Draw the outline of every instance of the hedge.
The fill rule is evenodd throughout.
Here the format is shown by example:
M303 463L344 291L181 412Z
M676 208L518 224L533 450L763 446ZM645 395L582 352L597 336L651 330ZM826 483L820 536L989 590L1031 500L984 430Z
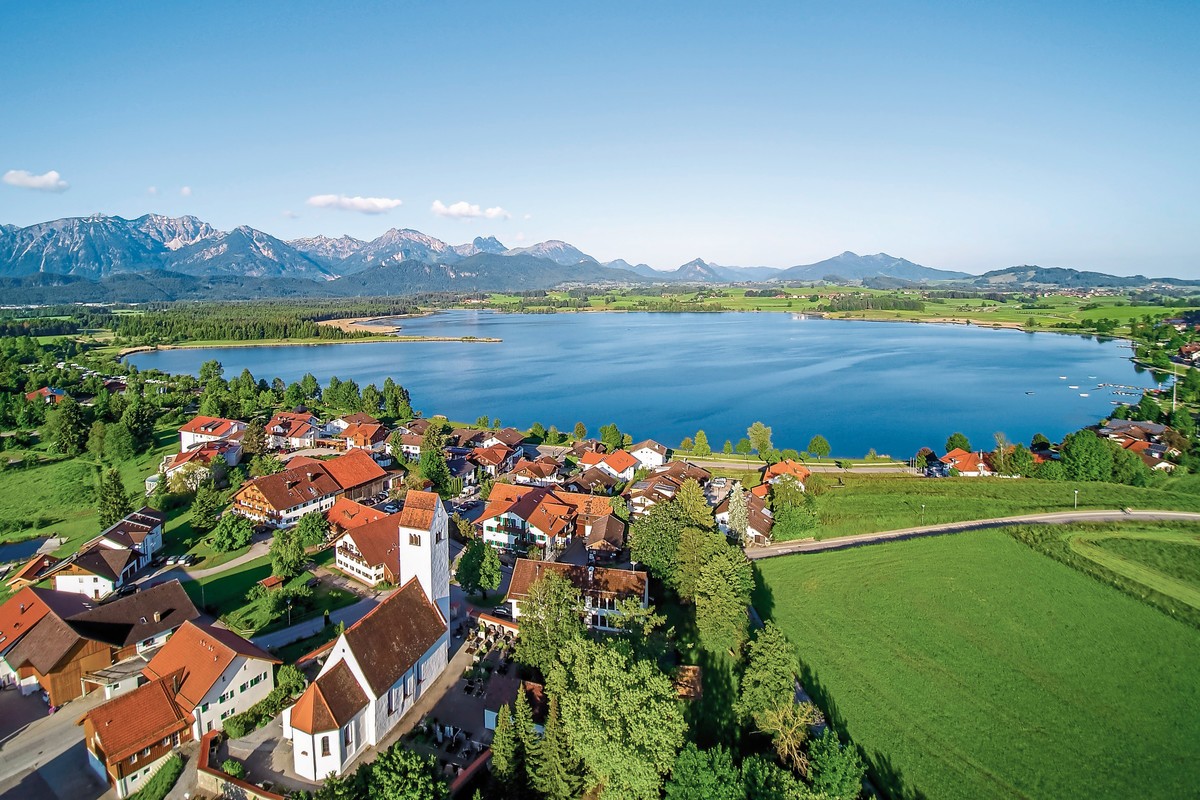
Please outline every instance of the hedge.
M161 800L166 797L177 781L183 771L183 761L179 753L172 753L160 768L149 779L142 789L132 796L131 800Z
M266 697L246 711L228 718L223 722L223 729L229 738L237 739L262 726L281 713L288 700L302 692L307 683L302 673L291 665L284 665L279 668L276 680L276 685Z

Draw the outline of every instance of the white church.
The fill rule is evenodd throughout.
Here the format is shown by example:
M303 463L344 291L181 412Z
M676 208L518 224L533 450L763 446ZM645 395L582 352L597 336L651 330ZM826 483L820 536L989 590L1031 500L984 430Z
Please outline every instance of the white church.
M448 661L450 612L448 515L438 494L410 490L402 511L387 518L395 521L401 587L336 639L320 672L294 705L283 711L283 733L292 742L295 773L317 783L332 774L341 775L365 748L380 743L443 671Z

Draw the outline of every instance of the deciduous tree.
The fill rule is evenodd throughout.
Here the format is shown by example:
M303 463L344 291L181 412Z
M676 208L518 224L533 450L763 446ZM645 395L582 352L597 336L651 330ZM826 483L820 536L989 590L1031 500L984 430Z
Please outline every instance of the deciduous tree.
M491 545L479 539L473 539L467 545L459 560L455 575L459 585L468 593L481 591L486 602L487 591L497 589L501 580L500 560L495 550Z
M710 750L701 750L690 741L677 755L671 776L665 787L665 800L744 800L746 796L741 775L734 765L730 751L720 745Z
M208 481L199 485L191 505L192 513L191 525L193 529L200 531L212 530L217 524L217 517L225 506L224 498Z
M1102 481L1110 479L1113 469L1113 453L1109 446L1092 431L1087 429L1066 435L1061 448L1062 463L1067 479L1078 481Z
M580 421L575 424L573 432L574 436L577 440L581 440L586 439L588 432L587 428L583 422Z
M253 527L248 519L238 514L228 513L223 515L216 525L211 536L213 548L221 552L229 552L248 546L253 536Z
M272 567L272 575L285 578L291 578L300 573L306 558L304 550L295 527L275 530L269 550Z
M662 502L654 505L631 525L629 536L631 559L646 566L650 573L670 585L674 585L681 531L687 524L687 517L675 502Z
M819 434L813 436L808 444L807 451L819 460L830 455L830 445L826 438Z
M305 514L301 517L295 529L300 544L304 547L313 547L323 544L329 532L330 527L325 515L318 511L313 511Z
M740 679L739 695L736 705L737 714L743 722L761 728L763 723L762 717L769 710L795 699L795 682L799 667L795 650L781 629L769 620L749 644L745 670Z
M809 747L809 781L814 791L839 800L853 800L862 793L862 782L866 768L854 746L843 746L831 728L826 728L822 735L813 740Z
M946 452L956 449L960 449L964 451L971 451L970 443L966 436L960 432L955 432L946 440Z
M747 610L753 585L753 577L750 563L739 549L726 545L724 551L715 555L701 571L695 590L696 624L701 645L710 652L737 651L746 639L749 621Z
M710 530L715 527L715 523L712 510L705 497L703 490L695 479L689 478L682 483L676 496L671 502L679 505L687 524L700 528Z
M46 414L46 427L47 438L59 453L72 457L79 455L87 447L90 430L85 409L68 394Z
M773 449L771 441L772 429L759 421L755 421L747 430L747 437L754 451L763 456Z
M772 737L772 743L778 755L783 762L801 774L806 776L808 769L808 759L803 746L808 740L813 726L820 724L822 717L818 709L811 703L799 703L790 701L771 708L759 715L760 729Z
M521 624L521 634L517 641L516 658L522 663L548 674L558 662L559 654L572 642L583 637L585 630L583 619L583 602L579 591L566 579L557 573L548 570L530 586L528 597L519 601Z
M370 766L370 781L369 794L372 800L442 800L449 797L449 788L439 772L437 761L432 755L423 755L397 742L381 753Z
M705 431L699 430L696 434L694 440L693 453L697 456L706 456L710 455L712 451Z

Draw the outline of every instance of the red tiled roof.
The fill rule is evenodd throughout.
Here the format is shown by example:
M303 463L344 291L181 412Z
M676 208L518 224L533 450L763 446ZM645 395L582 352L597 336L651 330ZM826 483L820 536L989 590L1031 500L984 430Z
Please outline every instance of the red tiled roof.
M343 634L374 695L380 697L447 633L447 625L436 605L428 598L415 577L352 626Z
M603 463L616 473L620 474L632 468L635 468L641 464L637 459L625 450L617 450L605 457Z
M773 479L787 475L794 477L802 483L807 480L812 471L802 464L791 459L787 459L767 466L764 472L763 483L770 483Z
M60 559L48 554L41 554L35 556L12 574L6 581L7 585L11 587L18 583L36 583L40 574L58 563ZM0 634L4 629L0 627ZM0 649L4 645L0 643Z
M482 465L495 467L501 465L511 456L514 451L504 444L497 444L489 447L477 447L471 452L470 457L473 461Z
M339 436L361 447L377 444L386 440L388 435L387 429L383 425L376 423L357 423L349 425Z
M248 486L253 485L276 511L283 511L315 500L319 498L339 493L343 488L325 469L326 462L314 462L293 468L290 461L288 468L282 472L249 480L236 494L241 494Z
M161 678L180 670L184 676L179 686L177 699L189 712L196 707L238 655L264 660L276 664L281 662L266 652L229 630L208 625L201 625L189 621L184 623L151 660L143 671L149 678Z
M347 530L340 539L349 539L366 562L373 567L383 566L389 571L391 580L397 579L400 573L399 514L392 514L376 521Z
M290 718L292 727L311 735L321 732L336 730L345 725L368 704L368 699L345 661L339 661L335 666L308 686L293 707Z
M605 458L605 454L602 452L589 451L581 454L578 460L579 464L587 466L596 466L603 462Z
M366 413L359 412L341 417L341 421L345 422L348 426L357 425L376 425L380 423L378 419Z
M514 568L506 601L526 599L532 585L547 573L554 572L565 578L586 596L602 599L624 599L632 597L640 600L644 597L647 585L647 573L631 570L583 566L527 559L518 559Z
M205 416L197 416L179 428L180 432L212 436L218 438L223 438L231 434L242 424L238 421L222 418L217 418Z
M193 721L189 713L179 706L175 698L175 682L180 678L176 672L159 678L118 696L92 709L77 720L79 726L90 722L91 729L99 739L100 747L108 764L114 764L132 756L140 750L158 744L161 740L188 729Z
M367 484L385 477L387 473L365 450L355 449L327 461L321 462L325 469L342 488L347 490Z
M960 472L978 472L990 469L984 456L978 453L964 451L960 448L954 448L939 460Z
M325 513L325 517L332 527L340 531L352 529L382 519L387 516L385 512L353 501L343 496L339 496L335 501L332 507Z

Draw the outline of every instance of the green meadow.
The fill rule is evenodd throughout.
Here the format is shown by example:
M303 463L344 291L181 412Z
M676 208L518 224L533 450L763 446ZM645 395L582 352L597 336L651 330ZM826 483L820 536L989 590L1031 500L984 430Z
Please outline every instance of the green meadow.
M763 616L773 618L795 643L804 667L805 688L865 753L872 765L872 779L889 795L907 798L1175 798L1195 795L1200 776L1200 633L1145 603L1018 542L1004 532L991 530L762 561L755 605Z

